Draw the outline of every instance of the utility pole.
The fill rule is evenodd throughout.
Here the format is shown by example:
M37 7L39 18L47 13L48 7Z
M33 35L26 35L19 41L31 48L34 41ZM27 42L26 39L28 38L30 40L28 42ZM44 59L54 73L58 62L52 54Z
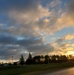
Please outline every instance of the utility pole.
M48 55L47 61L48 59L48 65L49 63L49 55L47 51L47 57Z
M13 63L13 55L12 57L12 65Z

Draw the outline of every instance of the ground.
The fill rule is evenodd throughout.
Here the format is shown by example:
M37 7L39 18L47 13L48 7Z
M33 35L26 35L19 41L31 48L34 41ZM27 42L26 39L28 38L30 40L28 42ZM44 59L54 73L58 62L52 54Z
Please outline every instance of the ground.
M20 66L22 65L16 66L5 66L7 67L0 66L0 75L31 75L35 74L35 75L39 73L52 72L58 70L67 68L72 67L74 67L74 63L50 63L48 64L44 64L30 65L26 65Z

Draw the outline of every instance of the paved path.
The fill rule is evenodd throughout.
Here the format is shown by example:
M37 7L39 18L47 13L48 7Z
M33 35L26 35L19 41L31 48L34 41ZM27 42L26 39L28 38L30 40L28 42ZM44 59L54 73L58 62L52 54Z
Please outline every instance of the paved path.
M69 68L71 69L67 69L59 71L53 73L43 74L46 75L74 75L74 68Z

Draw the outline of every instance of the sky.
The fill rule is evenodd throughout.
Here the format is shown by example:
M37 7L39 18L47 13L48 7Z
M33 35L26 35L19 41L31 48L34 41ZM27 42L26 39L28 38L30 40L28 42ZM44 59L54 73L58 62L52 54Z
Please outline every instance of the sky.
M0 61L7 61L11 60L12 57L12 55L14 60L18 60L21 54L22 55L23 55L26 60L27 57L29 52L31 52L33 56L38 55L46 55L48 53L49 55L56 54L60 55L67 54L65 55L74 54L74 0L0 0Z

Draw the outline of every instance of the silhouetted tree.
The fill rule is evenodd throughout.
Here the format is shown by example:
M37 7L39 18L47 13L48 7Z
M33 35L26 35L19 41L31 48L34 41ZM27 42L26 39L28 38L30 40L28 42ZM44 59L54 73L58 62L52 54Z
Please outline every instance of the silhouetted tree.
M40 62L40 58L42 57L38 56L34 56L33 59L34 64L39 64Z
M17 66L18 63L16 62L14 62L13 65Z
M66 62L68 60L66 56L65 55L61 55L61 60L62 62Z
M35 56L32 58L32 55L29 53L28 59L26 60L26 64L40 64L47 63L45 64L52 63L60 63L69 61L71 58L73 61L74 59L74 57L70 56L67 57L66 55L55 55L47 56L49 55L42 56L44 55L40 56L41 55ZM70 58L70 59L69 59L69 58Z
M32 56L30 52L27 60L26 59L26 64L32 64L33 63L32 58Z
M28 58L28 59L32 59L32 56L30 52Z
M49 56L47 54L45 57L45 63L48 64L49 62Z
M19 61L19 62L22 66L25 62L24 63L24 58L22 54L21 57Z

